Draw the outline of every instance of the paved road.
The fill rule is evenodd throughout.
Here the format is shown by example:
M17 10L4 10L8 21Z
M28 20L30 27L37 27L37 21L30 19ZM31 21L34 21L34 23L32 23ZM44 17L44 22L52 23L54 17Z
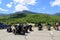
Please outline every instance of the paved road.
M12 33L8 33L7 34L6 29L2 30L0 30L0 40L60 40L60 31L52 30L53 31L44 30L42 31L38 31L37 28L34 28L34 31L29 33L25 35L15 35Z

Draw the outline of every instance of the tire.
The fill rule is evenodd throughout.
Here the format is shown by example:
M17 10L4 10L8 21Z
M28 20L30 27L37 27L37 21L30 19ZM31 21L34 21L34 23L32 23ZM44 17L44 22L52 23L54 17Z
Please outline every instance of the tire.
M39 27L38 30L42 30L42 27Z
M16 35L16 30L14 28L12 32L14 32L12 33Z
M52 29L47 29L50 30Z

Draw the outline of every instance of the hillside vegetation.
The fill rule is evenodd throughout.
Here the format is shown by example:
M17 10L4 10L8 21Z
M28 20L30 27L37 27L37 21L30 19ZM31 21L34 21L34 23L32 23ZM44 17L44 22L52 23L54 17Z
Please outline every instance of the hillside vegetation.
M48 14L36 13L35 14L33 13L27 12L29 13L25 12L27 13L21 12L17 12L15 13L4 16L0 16L0 22L2 22L8 24L9 24L22 23L28 22L29 23L35 23L35 24L40 22L43 23L47 23L54 24L56 22L60 22L60 16L48 15Z

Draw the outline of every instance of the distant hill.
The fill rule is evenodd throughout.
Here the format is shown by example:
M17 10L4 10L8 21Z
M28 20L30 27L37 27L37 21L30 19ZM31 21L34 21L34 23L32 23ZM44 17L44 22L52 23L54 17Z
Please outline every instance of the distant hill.
M60 16L60 11L59 13L56 13L53 15Z
M7 16L11 14L0 13L0 16Z
M22 13L29 14L40 14L35 12L25 10L23 10Z
M0 13L0 16L5 15L4 13Z
M8 14L2 13L0 13L0 16L8 16L11 15L9 16L13 15L17 14L15 15L20 14L46 14L44 13L38 13L26 10L22 10L24 11L20 11L13 13Z
M40 14L38 13L26 10L21 11L15 12L15 13L19 13L22 14L20 13L27 14ZM13 14L14 14L14 13L13 13Z
M33 14L37 14L41 15L39 14L48 15L50 14L39 13L31 12L32 11L22 10L24 11L14 12L16 13L11 13L10 16L14 18L19 18L27 16L25 15Z

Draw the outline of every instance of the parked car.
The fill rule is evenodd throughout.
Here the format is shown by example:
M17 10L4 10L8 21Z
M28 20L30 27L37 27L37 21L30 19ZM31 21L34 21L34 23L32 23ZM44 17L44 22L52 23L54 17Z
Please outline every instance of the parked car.
M0 24L0 29L5 29L9 26L7 24L1 23Z

